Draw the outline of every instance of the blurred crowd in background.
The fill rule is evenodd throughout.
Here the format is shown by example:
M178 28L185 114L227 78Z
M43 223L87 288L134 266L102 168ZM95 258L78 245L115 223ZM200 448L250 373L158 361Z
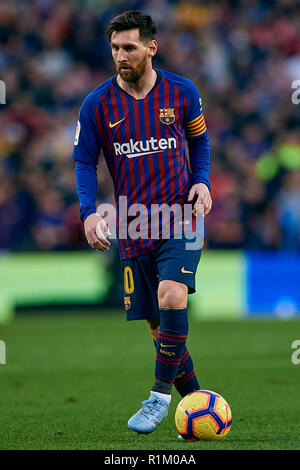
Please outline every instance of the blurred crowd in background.
M201 94L212 151L211 175L213 210L206 220L206 246L213 249L278 250L300 250L300 105L292 102L293 83L300 78L300 58L299 13L293 0L232 0L216 1L168 0L6 0L0 3L0 79L6 83L6 104L0 104L0 250L16 251L39 250L77 250L89 248L84 238L75 185L74 163L71 159L77 117L82 100L92 90L114 73L110 47L104 34L104 27L113 16L127 9L140 9L151 14L158 26L159 51L153 65L194 80ZM99 202L113 202L112 184L104 163L99 161Z

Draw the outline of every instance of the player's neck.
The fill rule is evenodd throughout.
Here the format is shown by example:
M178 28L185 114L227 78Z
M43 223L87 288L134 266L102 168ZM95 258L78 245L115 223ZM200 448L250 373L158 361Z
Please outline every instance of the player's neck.
M133 83L124 81L118 74L117 78L117 82L120 87L125 91L136 99L141 99L145 98L154 86L156 82L157 78L157 73L152 67L148 70L146 70L142 77L138 81Z

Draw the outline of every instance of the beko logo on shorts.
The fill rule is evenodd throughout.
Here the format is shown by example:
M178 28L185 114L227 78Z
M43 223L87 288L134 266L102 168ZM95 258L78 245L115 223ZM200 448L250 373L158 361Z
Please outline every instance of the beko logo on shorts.
M128 142L122 144L114 142L113 145L115 150L116 156L127 156L128 158L132 158L150 154L157 153L173 148L176 149L177 145L175 137L156 139L153 137L144 141L136 141L136 142L132 139Z

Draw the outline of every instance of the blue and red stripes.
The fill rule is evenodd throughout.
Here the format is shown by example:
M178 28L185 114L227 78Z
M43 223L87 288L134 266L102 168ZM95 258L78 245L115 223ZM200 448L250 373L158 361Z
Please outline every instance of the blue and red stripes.
M163 340L172 342L173 341L186 343L187 335L171 334L167 334L161 331L159 331L158 336L158 338Z

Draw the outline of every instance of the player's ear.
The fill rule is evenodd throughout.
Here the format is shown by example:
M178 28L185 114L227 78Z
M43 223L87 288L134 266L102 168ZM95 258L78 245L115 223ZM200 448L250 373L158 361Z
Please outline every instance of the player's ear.
M148 52L151 57L152 57L156 54L158 47L157 41L155 40L151 40L148 44Z

